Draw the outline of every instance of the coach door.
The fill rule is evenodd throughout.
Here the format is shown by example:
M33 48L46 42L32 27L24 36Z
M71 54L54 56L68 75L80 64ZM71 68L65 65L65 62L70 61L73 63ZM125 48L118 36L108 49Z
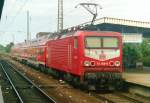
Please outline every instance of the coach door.
M50 65L51 61L51 53L50 44L48 44L47 47L46 51L47 49L46 53L47 51L46 56L46 64L49 65Z
M79 72L76 70L78 70L79 62L78 49L78 38L76 37L74 37L74 38L73 42L74 40L73 47L73 56L72 61L73 59L73 64L72 69L73 67L73 72L75 73Z

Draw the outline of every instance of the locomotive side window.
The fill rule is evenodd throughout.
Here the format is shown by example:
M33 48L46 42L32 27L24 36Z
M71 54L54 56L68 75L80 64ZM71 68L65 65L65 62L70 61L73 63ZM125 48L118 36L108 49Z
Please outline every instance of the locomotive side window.
M76 36L74 39L74 48L78 48L78 38Z
M114 37L104 37L103 40L103 47L106 48L117 48L118 46L118 39Z
M99 37L86 37L85 42L86 47L89 48L101 48L102 46L102 39Z

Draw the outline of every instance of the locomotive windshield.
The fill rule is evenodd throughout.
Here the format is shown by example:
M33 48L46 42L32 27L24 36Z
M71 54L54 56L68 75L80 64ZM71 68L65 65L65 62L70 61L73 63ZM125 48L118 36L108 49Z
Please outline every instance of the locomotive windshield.
M118 46L118 39L115 37L86 37L85 42L85 47L88 48L117 48Z

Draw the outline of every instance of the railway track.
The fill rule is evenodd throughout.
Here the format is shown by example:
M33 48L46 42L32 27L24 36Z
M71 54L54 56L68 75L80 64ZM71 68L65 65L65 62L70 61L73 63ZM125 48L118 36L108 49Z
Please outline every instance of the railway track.
M150 103L148 102L143 102L143 100L138 99L140 98L131 97L131 96L127 94L128 95L125 95L121 93L112 92L110 93L93 93L92 91L92 95L99 99L100 101L104 101L100 103ZM18 73L24 76L24 74L22 74L18 71L15 71L17 70L5 61L0 61L0 70L3 66L4 69L7 68L6 71L10 69L12 71L14 68L14 74ZM17 88L22 89L26 89L24 90L31 88L29 89L34 88L35 88L33 84L28 84L27 86L23 86L25 85L24 83L22 87L21 87L17 85L15 85L16 88L19 89ZM31 98L33 97L29 98L33 100L34 100L34 102L29 102L28 98L26 101L26 98L24 103L50 103L56 103L54 102L48 102L43 99L42 100L42 101L37 102L37 101L35 102L35 101L35 99L33 99ZM43 88L43 86L39 87L42 88ZM15 102L11 102L12 103L17 103ZM29 81L33 82L30 80L29 80ZM7 102L7 103L11 103L9 102ZM18 91L20 94L19 90ZM24 102L19 102L22 103ZM11 74L13 74L12 72ZM55 85L54 86L55 88ZM48 87L49 89L49 86ZM37 98L36 101L37 99L38 100Z
M5 103L56 103L56 101L49 96L41 89L34 83L28 78L14 67L10 64L7 62L3 60L0 60L0 65L1 79L2 77L5 81L6 82L5 86L7 86L4 92L5 92L9 95L7 99L3 99L5 100Z
M135 98L125 95L121 93L105 93L101 94L97 93L92 93L92 95L99 99L104 101L104 103L150 103L148 102L142 101L137 98Z

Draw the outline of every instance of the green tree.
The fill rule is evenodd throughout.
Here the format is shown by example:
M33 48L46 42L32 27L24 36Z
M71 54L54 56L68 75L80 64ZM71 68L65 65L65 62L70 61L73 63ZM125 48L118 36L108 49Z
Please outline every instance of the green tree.
M150 46L149 42L150 44L150 39L145 39L141 45L141 48L143 56L144 57L150 56Z
M0 52L5 52L5 47L2 45L0 45Z
M150 66L150 39L144 39L143 43L141 45L141 50L143 55L142 59L144 66Z
M7 44L6 47L6 51L8 54L11 50L11 47L15 44L11 42L12 43Z
M136 62L143 62L144 66L150 66L150 39L144 39L142 43L140 44L124 44L123 49L123 63L125 67L125 68L129 68L133 67L133 69L136 65Z
M136 67L134 66L136 66L136 62L141 61L142 61L142 55L140 47L140 44L124 44L123 49L123 63L126 68Z

